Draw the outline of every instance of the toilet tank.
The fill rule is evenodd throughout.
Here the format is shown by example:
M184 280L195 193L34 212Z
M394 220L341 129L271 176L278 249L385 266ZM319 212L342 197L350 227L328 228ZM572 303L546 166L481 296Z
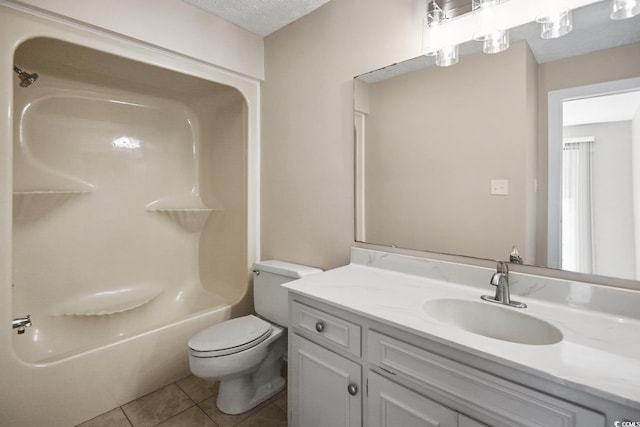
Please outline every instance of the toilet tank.
M322 272L321 269L274 260L268 260L255 263L253 268L254 276L253 284L254 294L254 306L256 313L269 320L281 326L288 327L288 291L281 284Z

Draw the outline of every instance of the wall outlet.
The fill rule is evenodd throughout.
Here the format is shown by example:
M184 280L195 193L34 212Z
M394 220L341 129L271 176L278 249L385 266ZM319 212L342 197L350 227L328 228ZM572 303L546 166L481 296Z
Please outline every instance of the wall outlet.
M508 189L508 180L491 180L491 195L507 195L509 194Z

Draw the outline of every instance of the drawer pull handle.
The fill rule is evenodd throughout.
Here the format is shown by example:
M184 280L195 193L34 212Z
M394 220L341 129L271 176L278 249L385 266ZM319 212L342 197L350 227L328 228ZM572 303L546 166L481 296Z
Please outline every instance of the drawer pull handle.
M325 328L325 324L321 321L319 321L315 324L315 328L317 332L321 333L323 332Z
M350 395L355 396L358 392L358 387L357 385L352 383L348 385L347 389Z

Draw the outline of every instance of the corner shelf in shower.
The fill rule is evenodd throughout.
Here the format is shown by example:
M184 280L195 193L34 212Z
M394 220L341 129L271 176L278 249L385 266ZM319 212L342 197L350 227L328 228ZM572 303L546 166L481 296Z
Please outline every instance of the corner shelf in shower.
M188 195L170 196L157 200L146 205L146 211L156 213L162 215L178 224L187 231L192 232L200 231L212 213L220 212L221 210L207 207L202 201L199 195L193 193Z
M71 200L80 196L88 194L92 192L88 190L39 190L37 191L15 191L13 194L13 212L15 221L24 223L33 221L41 217Z
M13 213L14 221L20 223L27 223L38 219L79 196L86 195L93 192L95 186L77 177L50 168L21 153L17 157L20 161L17 168L14 172L13 203Z

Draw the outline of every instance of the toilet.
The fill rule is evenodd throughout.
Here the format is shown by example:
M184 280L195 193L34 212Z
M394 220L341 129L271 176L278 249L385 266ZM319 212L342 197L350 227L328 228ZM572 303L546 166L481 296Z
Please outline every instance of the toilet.
M228 320L205 329L193 336L188 343L190 351L189 359L190 369L195 376L207 379L216 379L220 382L217 403L218 410L228 414L238 414L248 411L285 388L285 380L281 374L281 364L286 351L286 328L288 324L288 292L281 284L323 271L319 269L280 261L271 260L254 263L254 307L257 315L249 315Z

